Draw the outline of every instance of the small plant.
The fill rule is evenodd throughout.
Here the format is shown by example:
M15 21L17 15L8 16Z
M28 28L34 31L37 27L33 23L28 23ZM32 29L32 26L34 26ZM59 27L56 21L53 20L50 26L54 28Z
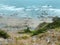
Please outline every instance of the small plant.
M27 35L24 35L20 38L25 39L27 39L31 36Z

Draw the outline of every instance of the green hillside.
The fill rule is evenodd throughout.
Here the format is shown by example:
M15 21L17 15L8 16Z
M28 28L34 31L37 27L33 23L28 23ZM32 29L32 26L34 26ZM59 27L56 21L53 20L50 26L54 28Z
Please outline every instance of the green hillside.
M52 23L45 23L45 22L41 24L37 27L40 27L35 31L34 31L33 35L35 35L46 32L47 30L52 29L60 28L60 17L55 17L54 16L53 21Z

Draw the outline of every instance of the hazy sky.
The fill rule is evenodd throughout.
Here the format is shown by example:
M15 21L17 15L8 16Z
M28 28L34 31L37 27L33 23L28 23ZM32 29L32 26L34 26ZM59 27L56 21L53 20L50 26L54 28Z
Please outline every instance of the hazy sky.
M10 5L14 6L13 5L17 7L22 7L34 5L36 6L47 5L51 5L56 8L60 8L60 0L0 0L0 4Z

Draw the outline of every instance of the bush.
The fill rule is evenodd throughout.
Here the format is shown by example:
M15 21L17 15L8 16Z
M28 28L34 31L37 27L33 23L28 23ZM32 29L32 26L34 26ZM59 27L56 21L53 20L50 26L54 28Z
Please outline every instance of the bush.
M9 37L9 35L4 31L0 30L0 37L4 38L5 39Z
M31 32L29 27L26 27L28 28L23 31L26 33L27 33Z

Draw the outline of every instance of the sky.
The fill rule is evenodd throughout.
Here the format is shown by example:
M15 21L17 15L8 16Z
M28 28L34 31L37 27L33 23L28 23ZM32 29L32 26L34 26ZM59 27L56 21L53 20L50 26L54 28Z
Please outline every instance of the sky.
M51 5L56 8L60 8L60 4L59 6L60 2L60 0L0 0L0 4L10 5L13 6L20 7L24 7L33 5L38 6L47 5Z
M37 9L38 11L40 7L47 7L47 5L51 5L49 6L53 8L48 8L51 10L51 14L53 10L54 12L54 16L55 14L59 16L60 16L60 12L59 14L60 10L60 0L0 0L0 13L4 13L7 14L4 16L8 16L7 15L9 16L8 14L19 13L18 15L20 15L21 17L29 14L30 15L32 16L32 11L33 12L36 12ZM36 14L33 15L34 17L35 15ZM34 11L33 10L34 8ZM25 10L25 11L24 12L24 10ZM16 11L17 11L17 12L16 13ZM18 16L18 17L19 17L20 16Z

